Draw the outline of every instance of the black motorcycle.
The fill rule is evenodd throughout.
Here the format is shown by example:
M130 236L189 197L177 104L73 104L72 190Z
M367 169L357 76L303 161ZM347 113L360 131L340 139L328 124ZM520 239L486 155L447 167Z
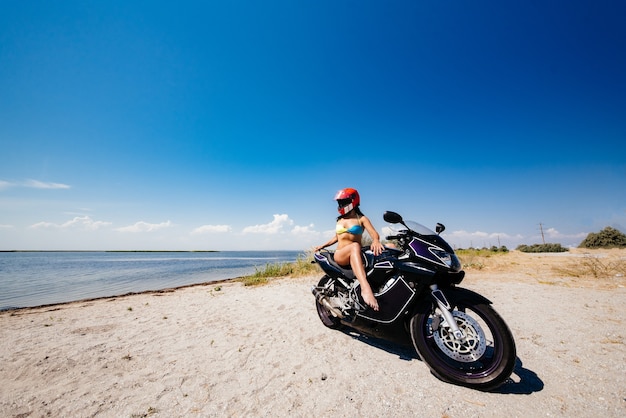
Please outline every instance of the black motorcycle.
M386 212L383 219L391 225L392 235L387 237L397 248L387 248L378 257L364 247L363 256L367 276L378 302L379 310L375 311L366 305L361 296L359 283L349 266L340 266L333 260L333 252L325 251L314 253L314 259L326 273L312 290L315 297L318 315L325 326L336 329L347 326L366 335L404 344L412 344L420 357L429 367L434 375L443 381L486 391L495 389L509 378L514 368L516 357L515 341L505 322L493 308L488 299L474 292L457 286L463 279L465 274L454 251L439 235L446 227L437 223L436 233L417 223L403 220L398 213Z

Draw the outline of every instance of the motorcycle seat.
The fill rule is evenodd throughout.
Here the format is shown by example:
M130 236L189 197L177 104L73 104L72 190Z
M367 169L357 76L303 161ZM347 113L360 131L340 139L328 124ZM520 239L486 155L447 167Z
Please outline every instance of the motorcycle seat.
M355 279L356 277L353 272L351 266L343 266L338 264L334 259L334 251L324 251L321 255L327 259L329 265L340 272L343 276L349 279Z
M350 265L341 265L337 263L334 259L334 251L324 251L323 256L327 258L329 264L341 272L342 275L349 279L355 279L356 277ZM366 272L370 267L372 263L373 255L370 251L368 254L369 247L364 247L362 251L362 258Z

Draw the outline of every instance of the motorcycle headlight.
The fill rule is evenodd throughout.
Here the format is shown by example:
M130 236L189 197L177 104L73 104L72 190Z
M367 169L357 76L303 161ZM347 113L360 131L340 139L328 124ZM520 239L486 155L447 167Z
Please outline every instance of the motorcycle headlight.
M448 253L448 252L431 248L430 251L436 256L445 264L450 268L456 269L460 267L460 262L456 255L452 253Z
M451 267L452 263L452 261L451 254L447 252L439 250L434 249L430 249L430 251L449 267Z

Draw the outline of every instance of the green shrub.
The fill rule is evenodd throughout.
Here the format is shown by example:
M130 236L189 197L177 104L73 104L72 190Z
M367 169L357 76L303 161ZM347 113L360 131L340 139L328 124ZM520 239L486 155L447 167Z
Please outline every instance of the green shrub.
M288 276L295 277L301 277L316 273L319 271L317 264L312 263L313 259L313 253L298 256L295 262L273 263L266 264L264 268L260 269L257 268L254 274L239 279L247 286L267 284L270 278L284 277Z
M539 244L527 245L523 244L518 246L516 249L521 252L532 253L539 253L546 252L550 253L559 252L565 252L570 251L559 243L556 244L552 243L548 243L546 244Z
M626 235L614 228L610 227L606 227L598 233L589 233L587 237L583 240L579 246L579 248L626 248Z

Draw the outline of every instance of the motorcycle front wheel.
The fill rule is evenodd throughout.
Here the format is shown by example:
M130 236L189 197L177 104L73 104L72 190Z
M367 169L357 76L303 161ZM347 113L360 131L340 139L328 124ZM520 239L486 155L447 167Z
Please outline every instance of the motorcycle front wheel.
M516 352L514 339L506 323L489 304L466 301L457 301L453 309L452 313L459 327L466 336L461 342L454 337L450 328L437 309L425 309L411 318L410 327L413 344L420 357L440 380L485 391L493 390L503 384L510 376L515 366Z

